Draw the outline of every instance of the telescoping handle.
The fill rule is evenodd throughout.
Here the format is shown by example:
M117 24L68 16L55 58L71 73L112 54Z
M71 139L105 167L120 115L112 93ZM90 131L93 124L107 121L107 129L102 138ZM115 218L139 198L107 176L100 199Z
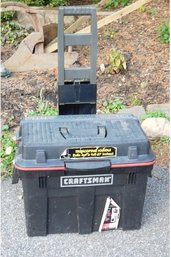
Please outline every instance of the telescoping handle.
M63 86L66 80L76 81L83 80L88 80L92 84L96 84L96 71L97 49L97 32L96 11L96 7L81 6L83 7L76 7L60 7L58 15L58 84ZM64 50L65 46L75 46L77 45L87 45L91 47L90 56L90 67L84 68L64 68ZM64 33L64 16L77 16L79 15L83 16L90 15L91 17L91 32L84 34L70 34Z

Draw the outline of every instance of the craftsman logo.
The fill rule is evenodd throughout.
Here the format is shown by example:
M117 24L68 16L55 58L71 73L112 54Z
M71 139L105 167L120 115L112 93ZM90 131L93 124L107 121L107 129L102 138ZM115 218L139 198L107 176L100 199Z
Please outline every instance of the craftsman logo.
M66 150L62 153L61 158L70 159L87 158L111 157L116 157L117 153L117 148L115 147L108 147L98 146L96 147L82 147L72 148L64 149Z
M112 185L113 183L113 174L108 174L110 175L93 175L75 176L62 176L60 182L60 186L63 187L74 187L91 186L95 186Z

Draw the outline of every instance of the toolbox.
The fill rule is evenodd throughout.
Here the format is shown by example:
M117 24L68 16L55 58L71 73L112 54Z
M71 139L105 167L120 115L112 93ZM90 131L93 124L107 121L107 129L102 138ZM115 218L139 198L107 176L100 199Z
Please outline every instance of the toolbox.
M96 42L95 7L60 7L59 12L59 56L58 60L62 60L59 65L59 99L58 106L60 115L49 117L29 117L22 120L17 138L18 146L14 164L13 183L17 183L21 179L23 187L24 202L27 232L28 236L43 236L54 233L78 233L82 234L113 229L131 230L140 228L147 181L151 173L155 160L148 138L143 131L137 118L131 115L96 115L96 83L95 70L96 46L92 62L93 68L64 68L63 49L68 44L74 45L77 41L81 44L90 44L92 48ZM87 35L72 35L63 35L64 26L63 21L64 15L74 15L91 15L93 21L91 34Z
M120 218L118 217L118 227L124 229L136 229L140 228L147 178L151 173L155 158L150 148L149 142L141 128L138 120L131 115L67 115L69 116L27 118L21 122L20 130L18 138L18 150L15 161L15 171L13 177L13 183L17 183L20 177L23 184L27 231L29 236L40 235L45 235L49 233L66 233L71 232L88 233L99 230L107 198L110 197L120 207Z

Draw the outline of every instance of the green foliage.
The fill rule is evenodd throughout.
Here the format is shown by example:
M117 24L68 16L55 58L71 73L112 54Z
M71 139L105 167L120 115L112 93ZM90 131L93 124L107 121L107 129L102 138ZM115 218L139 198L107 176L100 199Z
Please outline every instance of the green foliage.
M99 0L92 0L92 2L91 0L92 4L97 4L101 1Z
M110 8L115 8L121 6L125 6L133 1L131 0L108 0L108 1L105 6L105 8L110 9L108 8L112 9Z
M44 0L21 0L18 2L22 2L28 5L37 6L41 6L45 5L46 1Z
M170 26L168 22L166 22L160 26L159 31L159 35L161 43L168 44L170 43Z
M29 112L28 116L41 116L45 115L46 116L50 116L57 115L58 113L57 109L56 108L49 105L48 103L49 102L45 100L43 96L43 89L41 89L40 94L40 99L38 101L36 110L34 111Z
M160 138L160 142L163 144L168 144L169 146L170 142L170 138L167 136L163 136L161 137Z
M160 117L165 118L168 120L170 120L170 118L166 113L161 110L155 110L157 111L152 111L146 112L145 117L144 115L143 119L150 118L156 118Z
M13 168L13 161L15 156L16 148L16 143L12 138L10 134L8 125L4 124L2 128L1 143L1 149L0 153L1 159L1 174L6 177L11 176Z
M139 9L140 12L144 13L145 12L153 16L156 16L157 14L157 9L155 8L150 7L152 8L148 7L144 6L146 5L142 5Z
M115 37L116 37L117 33L116 31L112 31L109 29L108 28L105 32L105 36L106 34L107 38L112 39Z
M146 12L147 9L145 5L142 5L139 9L140 12Z
M67 5L67 0L19 0L19 2L22 2L28 5L35 6L62 6Z
M50 0L48 5L55 7L56 6L64 6L68 4L67 0Z
M109 65L106 70L106 72L111 74L114 73L118 73L123 70L126 70L126 61L124 56L119 50L115 49L111 49L110 51L109 60Z
M115 112L119 111L120 110L125 108L125 106L122 101L121 99L117 98L114 100L110 100L103 102L103 107L105 107L106 111L106 113Z
M137 95L135 92L130 98L131 105L136 106L141 105L141 100Z
M12 21L7 21L2 24L0 29L1 33L1 40L0 38L1 44L9 43L7 44L14 44L16 45L22 41L29 33L29 31L23 26L16 22Z
M13 11L8 11L4 12L1 12L1 22L4 22L13 20L15 17L15 12Z

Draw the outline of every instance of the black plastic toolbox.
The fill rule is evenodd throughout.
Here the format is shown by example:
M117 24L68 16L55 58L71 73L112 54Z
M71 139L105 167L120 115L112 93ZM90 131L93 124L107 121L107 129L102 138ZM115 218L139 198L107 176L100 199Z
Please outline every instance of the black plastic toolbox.
M20 177L23 185L25 210L27 232L29 236L41 236L52 233L61 233L78 232L82 234L109 229L111 228L104 225L107 219L105 209L109 212L111 206L106 207L107 200L110 198L116 205L114 211L118 208L119 212L116 228L121 228L125 230L136 229L140 228L147 180L151 173L155 159L155 157L151 151L149 142L146 136L142 130L138 120L132 115L67 115L55 117L39 117L27 118L21 121L20 129L18 137L18 150L15 160L13 178L13 183L17 183Z

